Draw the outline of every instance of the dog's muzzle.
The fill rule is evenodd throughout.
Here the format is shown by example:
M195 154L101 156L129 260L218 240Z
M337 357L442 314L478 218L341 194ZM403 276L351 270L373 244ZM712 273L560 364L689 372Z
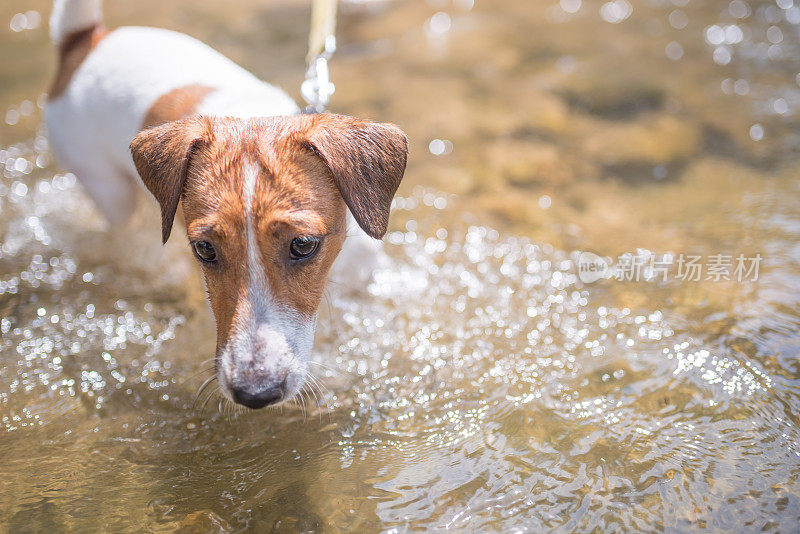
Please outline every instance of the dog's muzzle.
M307 371L307 364L313 338L313 323L292 328L285 326L281 328L269 323L251 324L228 341L218 358L219 370L218 378L224 393L236 403L252 409L257 409L287 401L296 395L303 385ZM293 325L290 321L283 325Z

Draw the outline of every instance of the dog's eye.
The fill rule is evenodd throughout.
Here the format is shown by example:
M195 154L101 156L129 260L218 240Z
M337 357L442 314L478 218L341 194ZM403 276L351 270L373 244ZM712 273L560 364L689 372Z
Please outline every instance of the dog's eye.
M290 245L290 252L292 259L307 259L314 255L318 248L320 240L316 237L306 236L302 236L293 239Z
M194 252L198 258L202 261L207 262L214 262L216 259L216 253L212 245L206 241L197 241L192 243L192 247Z

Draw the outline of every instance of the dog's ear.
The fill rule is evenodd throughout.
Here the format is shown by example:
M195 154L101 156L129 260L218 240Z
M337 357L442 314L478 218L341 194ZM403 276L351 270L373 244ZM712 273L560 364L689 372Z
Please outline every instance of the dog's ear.
M162 239L165 244L170 235L175 215L189 169L191 159L205 139L208 131L208 124L204 118L194 118L170 122L141 131L129 145L135 166L144 184L160 204L162 219Z
M344 200L360 227L371 237L379 239L386 233L391 202L404 174L407 157L407 137L396 125L384 123L377 123L329 113L310 116L309 124L304 133L306 143L327 165Z

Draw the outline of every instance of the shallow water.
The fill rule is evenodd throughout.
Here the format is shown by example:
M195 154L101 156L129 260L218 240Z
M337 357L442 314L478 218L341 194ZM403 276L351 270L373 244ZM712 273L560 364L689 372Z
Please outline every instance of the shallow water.
M385 247L389 260L363 292L333 282L321 307L313 369L323 386L306 394L305 405L245 414L196 393L209 371L214 328L192 260L180 238L161 248L149 201L129 229L110 235L77 183L51 163L38 104L54 61L42 23L50 2L13 0L0 6L0 111L0 404L0 531L172 530L399 531L434 529L507 531L576 530L796 530L800 516L800 312L800 219L798 175L800 6L790 1L490 1L352 2L342 5L339 54L333 64L335 111L399 122L411 137L410 164ZM206 40L266 79L298 93L308 13L304 2L246 2L234 13L215 2L106 2L108 22L169 26ZM579 271L583 250L642 267L590 283ZM680 257L701 256L701 280L677 276ZM737 279L735 259L760 256L759 271ZM728 279L714 280L712 256L729 256ZM667 280L653 266L671 257Z

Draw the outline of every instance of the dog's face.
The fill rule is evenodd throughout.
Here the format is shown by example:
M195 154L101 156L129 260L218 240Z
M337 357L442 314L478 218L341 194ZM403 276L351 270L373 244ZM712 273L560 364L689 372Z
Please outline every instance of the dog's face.
M295 116L245 120L199 117L165 124L141 132L131 144L133 159L145 184L161 204L163 240L168 239L179 202L182 206L190 245L203 269L210 302L217 324L216 374L223 393L236 402L254 409L293 398L304 384L313 341L315 318L330 268L345 241L347 208L367 234L379 239L386 231L390 203L404 173L407 147L405 136L397 127L333 115Z

